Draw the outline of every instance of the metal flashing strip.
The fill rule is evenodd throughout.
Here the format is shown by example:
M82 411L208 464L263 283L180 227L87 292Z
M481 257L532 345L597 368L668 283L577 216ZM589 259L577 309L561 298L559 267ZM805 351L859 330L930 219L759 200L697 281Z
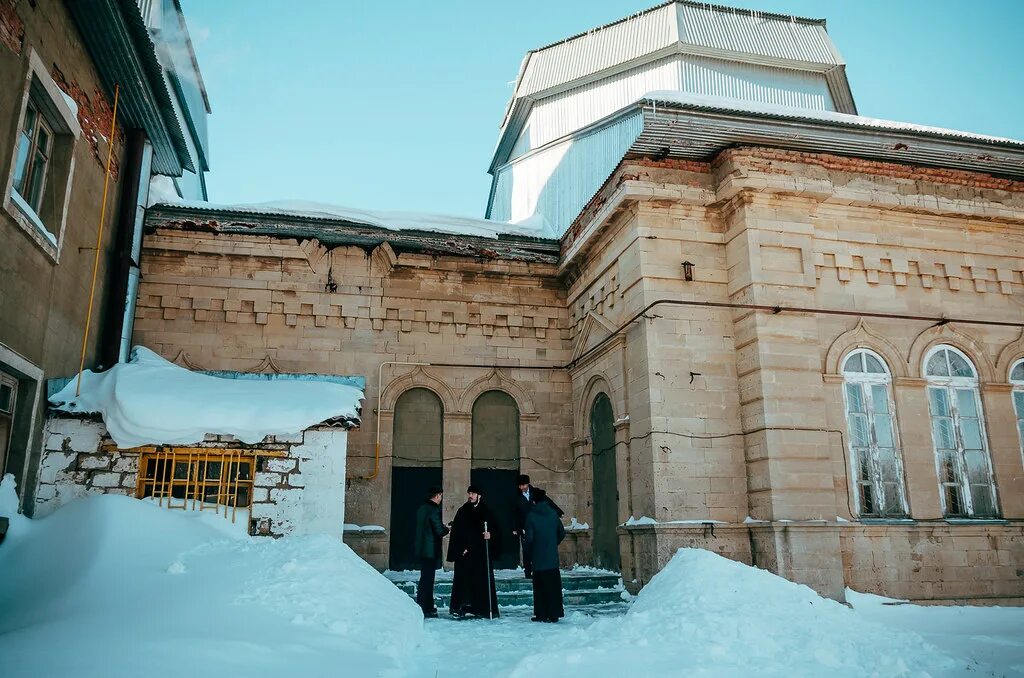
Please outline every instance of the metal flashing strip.
M861 122L810 118L781 112L774 114L697 105L682 105L670 102L648 102L643 104L645 121L643 132L630 150L634 154L686 159L708 159L727 148L738 145L755 145L814 153L829 153L899 163L956 169L986 173L1013 179L1024 179L1024 143L976 135L902 126L887 127L869 120Z

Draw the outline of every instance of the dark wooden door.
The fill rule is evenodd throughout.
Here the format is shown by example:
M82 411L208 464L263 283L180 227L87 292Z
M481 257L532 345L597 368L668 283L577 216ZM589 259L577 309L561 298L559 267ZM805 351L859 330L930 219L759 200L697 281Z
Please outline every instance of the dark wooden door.
M605 394L599 394L592 405L590 426L592 446L593 489L593 544L595 564L600 567L619 572L621 565L617 531L618 521L618 494L613 413L610 401Z
M393 467L392 476L389 570L419 570L420 564L415 555L415 543L416 514L420 505L426 500L426 496L432 486L442 486L442 469L426 467Z
M519 539L511 534L514 527L514 502L518 493L516 483L518 475L517 470L479 468L471 470L471 482L483 489L483 501L489 508L496 524L488 526L492 532L497 533L499 541L497 549L492 549L491 556L495 569L514 569L519 565L520 559Z

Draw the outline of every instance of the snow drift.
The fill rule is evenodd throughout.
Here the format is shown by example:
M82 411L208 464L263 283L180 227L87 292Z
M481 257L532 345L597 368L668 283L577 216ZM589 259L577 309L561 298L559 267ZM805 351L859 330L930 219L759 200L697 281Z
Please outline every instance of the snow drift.
M642 591L624 619L604 619L579 632L574 646L560 651L532 655L522 660L510 675L524 677L580 675L652 675L891 676L944 675L962 670L964 666L939 652L916 634L899 632L865 620L847 607L817 595L813 590L759 569L731 561L706 550L682 548Z
M337 539L319 535L272 540L225 535L202 516L169 510L122 496L103 495L74 501L43 520L18 519L0 549L0 650L6 676L183 676L234 675L265 676L404 675L406 656L422 635L422 615L414 603ZM0 487L1 514L14 490L10 475Z
M258 380L222 378L190 371L173 364L144 347L134 347L129 363L120 363L106 372L83 371L80 395L75 397L77 377L49 400L57 410L76 413L100 413L109 433L120 448L127 448L150 444L192 444L202 441L207 434L229 434L248 444L258 443L268 435L293 435L322 422L337 418L357 419L362 391L356 387L324 381L304 380Z

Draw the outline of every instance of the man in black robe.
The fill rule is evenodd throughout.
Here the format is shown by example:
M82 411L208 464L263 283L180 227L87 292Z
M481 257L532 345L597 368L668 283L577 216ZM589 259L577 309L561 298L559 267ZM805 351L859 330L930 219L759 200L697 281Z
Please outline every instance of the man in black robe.
M500 541L497 532L489 531L495 523L488 507L483 503L481 488L471 484L467 491L467 502L458 510L452 523L448 549L447 560L454 563L454 571L450 610L451 616L462 617L468 614L485 618L495 618L499 616L493 572L493 559L500 551Z
M516 497L514 505L515 527L512 533L519 538L523 547L523 565L525 577L532 578L533 566L525 548L525 536L524 531L526 520L533 507L532 497L535 492L540 492L544 499L560 518L565 513L539 488L533 488L529 475L521 474L517 482L519 493Z
M441 511L442 491L440 487L432 487L428 492L428 496L418 510L416 515L415 554L420 563L420 577L417 589L417 602L421 607L425 617L438 617L434 601L434 584L436 571L442 564L442 538L450 531L443 524Z
M531 621L540 622L557 622L564 614L558 547L565 536L565 530L557 514L548 501L543 490L534 489L531 498L532 508L525 521L524 553L533 562L534 615Z

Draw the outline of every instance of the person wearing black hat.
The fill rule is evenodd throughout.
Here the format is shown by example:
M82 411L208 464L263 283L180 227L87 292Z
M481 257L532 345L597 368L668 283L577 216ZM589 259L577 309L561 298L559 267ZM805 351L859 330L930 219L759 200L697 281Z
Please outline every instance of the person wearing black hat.
M438 617L434 601L434 583L436 571L442 564L442 538L450 532L443 523L441 510L442 488L435 486L428 490L427 498L419 508L416 515L415 554L420 562L420 577L418 582L416 599L422 610L425 617Z
M558 547L565 536L565 529L543 490L534 487L531 498L532 507L525 524L524 551L533 564L534 614L532 621L545 622L557 622L564 614Z
M530 477L524 474L520 474L517 482L519 493L516 497L514 505L515 527L512 533L519 538L523 547L523 570L526 578L532 578L533 566L526 552L524 531L526 520L532 509L533 504L531 500L534 492L539 490L531 485ZM548 497L540 490L545 499L559 518L565 513Z
M498 604L493 572L493 557L500 552L500 538L498 532L489 530L495 524L491 512L482 500L482 488L471 484L467 491L467 501L458 511L453 521L447 556L448 561L454 563L454 571L450 609L452 616L460 618L469 615L485 618L498 618Z

